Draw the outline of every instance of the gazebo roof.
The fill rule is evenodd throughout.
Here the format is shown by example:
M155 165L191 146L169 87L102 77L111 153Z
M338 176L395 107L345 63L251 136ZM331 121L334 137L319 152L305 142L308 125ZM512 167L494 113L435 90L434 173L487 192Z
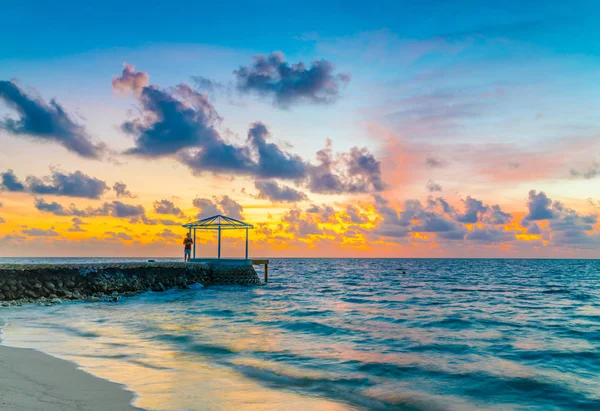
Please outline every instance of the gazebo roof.
M207 230L215 230L222 229L220 230L230 229L228 230L237 229L254 229L253 225L219 214L214 216L206 218L193 222L185 224L182 227L190 229Z

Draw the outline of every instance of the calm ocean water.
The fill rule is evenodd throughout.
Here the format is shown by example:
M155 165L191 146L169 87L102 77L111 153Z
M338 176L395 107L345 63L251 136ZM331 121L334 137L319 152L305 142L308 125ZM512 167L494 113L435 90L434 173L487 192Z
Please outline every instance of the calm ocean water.
M152 410L295 409L337 410L350 409L464 410L478 409L600 409L600 261L569 260L280 259L271 261L269 286L253 288L218 287L150 293L113 303L70 303L49 307L0 308L0 317L7 321L2 337L7 345L35 348L75 362L88 372L124 384L138 395L136 405Z

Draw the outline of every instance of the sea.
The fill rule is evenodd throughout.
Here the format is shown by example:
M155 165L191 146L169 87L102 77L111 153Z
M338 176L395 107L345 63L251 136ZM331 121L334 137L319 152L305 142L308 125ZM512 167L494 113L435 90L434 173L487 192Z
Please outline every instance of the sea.
M51 306L0 307L0 317L3 321L2 344L36 349L73 362L89 373L124 385L135 394L134 405L150 410L554 410L581 409L600 410L600 260L446 259L271 259L268 284L261 287L216 286L145 293L113 303L68 302ZM130 261L134 259L0 259L0 262L85 262Z

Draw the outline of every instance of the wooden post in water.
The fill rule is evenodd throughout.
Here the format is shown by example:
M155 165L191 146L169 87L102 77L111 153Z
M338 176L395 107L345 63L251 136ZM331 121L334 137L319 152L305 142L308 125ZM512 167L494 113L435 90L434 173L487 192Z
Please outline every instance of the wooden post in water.
M194 227L193 233L194 231L193 242L193 258L196 259L196 230Z
M264 275L264 282L267 283L268 281L268 263L265 264Z

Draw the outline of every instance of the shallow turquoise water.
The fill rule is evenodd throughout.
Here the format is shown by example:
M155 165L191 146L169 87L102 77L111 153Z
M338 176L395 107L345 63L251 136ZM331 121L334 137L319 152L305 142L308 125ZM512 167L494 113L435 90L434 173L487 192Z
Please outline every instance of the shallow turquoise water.
M145 294L116 303L72 303L49 307L25 307L0 310L0 317L7 321L3 336L7 345L32 347L79 363L86 371L125 384L140 395L135 404L155 410L255 409L600 409L600 260L454 260L284 259L271 261L269 286L256 288L216 287Z

